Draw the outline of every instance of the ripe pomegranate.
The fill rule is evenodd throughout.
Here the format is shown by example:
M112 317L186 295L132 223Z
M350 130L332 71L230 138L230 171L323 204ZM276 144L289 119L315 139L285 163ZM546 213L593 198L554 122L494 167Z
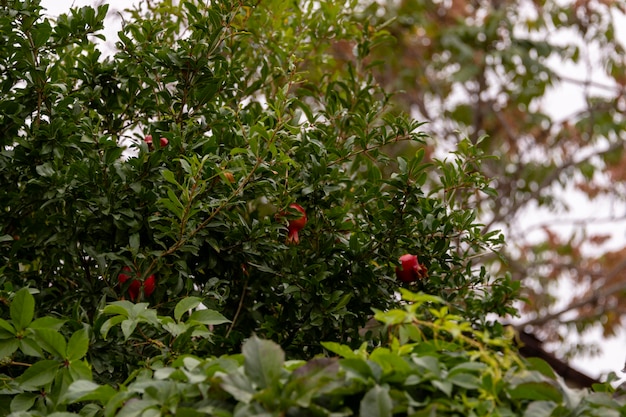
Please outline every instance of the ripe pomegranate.
M416 255L408 254L404 254L399 259L401 266L396 267L396 275L399 280L406 283L414 282L427 276L427 271L425 267L419 263L418 259Z
M288 227L288 235L287 242L292 243L299 244L299 236L298 232L305 227L307 223L307 219L306 212L303 207L296 203L292 203L289 207L303 214L297 218L289 220Z
M155 280L155 276L156 275L152 274L143 282L137 279L133 279L130 283L128 289L128 294L131 300L134 302L138 301L140 294L141 289L143 288L143 293L145 297L148 297L154 292L156 284ZM131 272L131 267L126 266L121 269L124 271L118 275L118 281L121 286L132 277L123 272Z

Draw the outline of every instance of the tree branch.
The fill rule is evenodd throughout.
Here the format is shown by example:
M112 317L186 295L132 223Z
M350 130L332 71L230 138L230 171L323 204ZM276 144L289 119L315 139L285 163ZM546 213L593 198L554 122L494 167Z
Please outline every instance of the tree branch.
M622 281L597 291L592 291L590 295L572 303L560 310L528 321L515 327L522 328L526 326L531 325L535 326L544 324L552 320L558 319L562 315L566 313L596 302L602 299L623 291L626 291L626 281ZM624 259L607 274L605 278L606 282L610 281L626 269L626 259Z

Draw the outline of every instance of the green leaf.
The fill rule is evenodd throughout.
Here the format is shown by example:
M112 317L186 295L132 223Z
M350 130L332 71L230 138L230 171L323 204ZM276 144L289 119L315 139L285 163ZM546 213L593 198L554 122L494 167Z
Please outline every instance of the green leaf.
M179 187L180 189L180 185L176 180L173 172L167 169L164 169L161 173L165 180L170 183Z
M529 404L524 413L523 417L549 417L553 415L552 412L557 406L557 404L551 401L534 401Z
M252 399L256 391L252 385L250 379L241 373L236 371L235 372L231 372L221 377L220 387L234 397L234 399L244 404L248 404Z
M455 385L468 389L478 389L482 386L478 377L474 375L466 373L456 373L452 375L448 375L447 381L448 381Z
M175 308L174 313L174 317L176 321L180 321L180 319L184 313L190 310L195 308L201 304L202 300L200 297L187 297L178 302Z
M24 338L19 341L19 348L23 354L30 356L43 357L43 351L41 347L39 342L32 337Z
M374 363L370 363L362 358L359 357L355 358L349 358L341 359L340 362L341 366L343 369L351 371L354 375L359 377L364 380L375 379L374 371L370 365L371 364L378 366Z
M337 377L339 369L339 361L335 358L315 358L294 370L283 390L283 395L294 400L302 407L309 407L316 393L326 388L326 382L331 381Z
M522 383L509 390L510 398L524 400L544 400L553 401L559 403L563 400L562 394L559 390L549 383L545 382L530 382L526 383Z
M35 301L28 288L23 288L17 292L10 306L10 315L16 330L23 330L33 321Z
M453 375L460 372L469 371L481 372L487 368L487 365L481 362L464 362L450 369L448 375Z
M67 349L67 358L70 362L81 359L85 356L88 350L89 346L89 332L87 328L83 328L73 333L68 342Z
M432 385L434 386L444 393L449 397L451 396L452 392L452 383L448 381L434 380L432 380Z
M554 371L550 365L545 361L539 358L535 357L533 358L528 358L526 359L529 364L529 369L535 370L539 372L543 375L551 379L556 379L556 375Z
M131 336L139 322L138 320L131 319L127 319L121 322L121 327L124 337L125 341L126 340Z
M376 385L367 392L361 401L359 415L361 417L391 417L393 405L389 392L389 388Z
M321 345L327 350L340 356L344 358L360 358L358 354L354 353L352 349L349 347L336 342L321 342Z
M58 330L65 324L66 320L56 318L48 316L44 316L36 319L30 323L29 328L34 329L49 329Z
M127 317L131 314L130 313L134 306L134 304L129 301L126 300L122 301L118 301L110 303L103 309L103 313L113 315L113 314L120 315Z
M59 368L60 364L58 361L50 360L44 360L35 363L30 367L20 376L16 380L20 385L21 388L28 391L31 390L36 390L50 383L55 377Z
M20 343L18 339L5 339L0 341L0 360L7 357L11 357L18 348Z
M122 323L126 318L125 316L119 315L106 320L101 327L100 332L104 339L106 339L109 331L110 329L118 324Z
M0 319L0 339L5 339L12 338L16 336L17 332L11 323L8 322L3 319Z
M282 367L284 362L284 353L279 345L271 341L260 339L254 335L243 344L242 350L244 357L244 368L245 372L255 384L262 388L270 387L277 383L282 371Z
M400 292L403 300L410 301L416 303L428 303L428 302L436 304L445 304L445 301L440 297L420 292L421 293L415 293L400 287Z
M44 164L36 166L35 170L40 176L45 177L51 177L54 175L55 171L52 165L48 162L44 163Z
M23 393L15 396L11 402L10 407L10 412L15 413L22 411L28 411L33 406L38 395L30 393Z
M14 240L13 236L12 236L8 234L3 234L5 235L0 235L0 243L5 242L13 241Z
M92 371L89 363L84 360L75 360L70 363L68 368L70 376L72 381L79 380L92 380Z
M48 20L45 20L40 23L36 25L32 28L32 34L33 46L36 48L40 48L45 45L49 38L52 31L52 28Z
M90 401L97 401L105 405L116 393L115 389L109 385L99 385L91 381L85 380L80 380L72 382L63 397L64 402L72 403Z
M140 237L139 233L134 233L130 235L129 240L129 247L131 248L132 252L133 253L137 253L138 250L140 245Z
M65 359L66 355L66 341L63 335L61 335L58 331L50 329L38 329L33 331L34 336L33 339L37 341L40 346L45 350L60 359Z
M192 313L189 318L189 321L198 322L207 325L217 325L230 322L230 320L226 319L223 315L218 312L213 310L206 309L204 310L197 310Z

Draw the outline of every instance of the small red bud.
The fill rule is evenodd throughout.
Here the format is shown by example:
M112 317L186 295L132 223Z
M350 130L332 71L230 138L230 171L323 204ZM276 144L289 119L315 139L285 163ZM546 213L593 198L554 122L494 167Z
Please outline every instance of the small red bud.
M161 137L160 140L160 147L162 147L162 148L167 146L169 142L167 138L163 137Z

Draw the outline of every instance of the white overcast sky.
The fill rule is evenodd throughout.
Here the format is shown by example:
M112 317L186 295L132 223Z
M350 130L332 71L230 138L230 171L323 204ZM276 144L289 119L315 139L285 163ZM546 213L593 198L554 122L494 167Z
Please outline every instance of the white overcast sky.
M595 377L613 371L621 375L619 371L624 365L626 354L626 333L622 332L615 337L602 342L603 355L596 358L579 358L572 361L572 365L584 372ZM562 84L546 99L543 105L545 109L552 109L554 115L557 119L568 116L583 108L585 101L582 90L571 85ZM105 35L107 39L107 44L112 50L117 33L121 27L121 20L118 15L119 11L132 6L133 0L112 0L104 3L109 4L109 12L106 22ZM66 12L72 7L80 7L88 5L96 5L104 2L91 0L42 0L41 4L47 10L45 14L52 17ZM598 216L598 206L593 207L581 205L572 217ZM626 39L626 16L615 16L619 22L616 26L617 35L621 39ZM582 77L586 76L585 71L570 65L570 67L560 67L559 70L570 76L578 74ZM584 336L594 340L602 340L601 331L591 332ZM601 71L594 75L594 81L601 82L606 80ZM541 213L538 218L542 221L549 220L549 213ZM626 226L621 224L622 238L626 239ZM537 222L539 213L533 213L533 219ZM564 41L570 40L567 33L563 33ZM620 240L617 245L623 245L623 239ZM617 225L608 225L614 230Z

